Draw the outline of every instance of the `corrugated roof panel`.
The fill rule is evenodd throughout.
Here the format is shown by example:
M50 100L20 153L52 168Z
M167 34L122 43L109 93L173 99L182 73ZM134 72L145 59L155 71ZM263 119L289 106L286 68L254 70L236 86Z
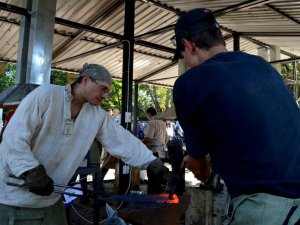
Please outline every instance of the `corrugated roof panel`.
M77 43L72 46L69 50L55 60L55 62L58 61L72 57L95 49L103 46L104 45L96 44L91 42L85 41L78 41Z
M173 86L174 83L178 77L178 66L176 65L164 71L149 78L145 80L145 83L157 84L164 85Z
M133 62L134 70L134 78L138 80L139 80L147 74L152 72L169 63L171 62L168 60L158 59L154 57L151 57L143 55L136 53L134 59L134 64Z
M213 1L209 0L204 1L200 0L184 0L186 1L178 0L161 0L159 1L182 11L186 11L190 10L194 8L206 8L210 9L214 11L217 10L233 5L237 4L241 2L245 2L242 0L224 0L216 1L218 0Z
M112 31L109 26L106 26L107 22L110 22L107 20L106 11L117 1L103 0L99 1L99 0L57 0L57 8L56 17L62 18L87 25L91 25L94 26L94 23L101 20L100 26L105 30ZM114 13L110 13L109 16L110 18L123 17L124 10L122 9Z
M241 32L249 32L253 31L258 32L271 32L286 31L293 30L298 31L299 27L292 21L285 18L271 11L267 8L261 9L256 8L252 8L244 12L233 12L229 14L225 14L224 16L218 18L218 20L223 26L236 31Z
M135 25L135 35L139 35L156 29L162 28L177 21L177 17L175 14L156 7L152 7L151 5L143 4L140 3L138 7L136 8Z
M18 27L15 25L7 23L4 23L0 22L0 30L2 31L0 34L0 59L12 61L16 61L17 59L18 42L19 36Z
M121 6L117 8L108 16L102 19L101 22L97 23L95 26L95 27L112 32L118 34L123 34L124 32L124 24L125 10L124 5L121 5Z
M280 46L282 49L292 53L299 56L300 54L300 37L255 37L256 39L269 44L271 45Z
M137 0L135 6L135 36L140 35L175 24L179 13L195 8L207 8L218 12L217 18L224 30L222 34L229 36L230 31L241 33L240 44L240 49L251 54L257 54L257 48L263 46L276 45L288 53L300 56L299 36L296 32L300 31L300 1L286 0L270 0L255 4L249 1L241 0L188 0L184 1L180 0ZM57 0L57 8L56 17L76 22L120 35L124 34L124 1L96 0ZM108 37L102 34L83 31L63 25L56 24L53 48L53 61L55 62L82 54L118 41L116 38ZM170 40L174 33L173 28L150 36L142 37L141 40L157 46L154 48L138 44L134 45L134 65L133 69L134 79L138 79L155 71L165 65L170 65L174 53L156 48L161 46L170 50L175 49ZM77 72L85 62L102 64L110 70L114 77L121 78L122 74L123 53L122 45L113 48L59 63L53 63L53 67ZM0 9L0 29L6 31L0 33L0 60L9 60L16 61L17 53L19 27L15 24L19 22L21 16ZM162 80L160 79L171 77L177 73L177 64L146 79L147 81L158 84L172 85L175 79L173 78ZM0 0L2 2L22 7L20 0ZM233 50L233 41L232 37L225 41L229 50ZM273 35L279 32L285 32L287 37L277 37ZM289 57L282 54L280 59ZM291 36L293 31L296 36Z

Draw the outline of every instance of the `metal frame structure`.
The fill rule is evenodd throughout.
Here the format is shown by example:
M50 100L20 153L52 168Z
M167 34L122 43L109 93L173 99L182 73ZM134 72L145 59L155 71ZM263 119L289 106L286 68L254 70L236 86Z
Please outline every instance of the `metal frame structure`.
M76 29L77 31L71 34L61 32L56 29L54 33L68 38L53 50L53 58L52 67L69 71L77 72L75 68L74 70L61 67L63 63L74 61L76 59L94 55L104 51L115 49L115 48L122 49L122 41L125 39L123 35L103 29L96 28L98 23L107 18L121 8L125 4L127 0L119 0L110 5L103 11L96 13L90 16L85 24L58 17L55 18L55 23L67 27ZM144 40L159 35L165 34L173 30L175 24L171 24L163 27L135 35L134 40L134 45L154 50L152 51L142 51L134 47L134 54L138 53L142 55L155 57L166 60L171 61L174 48L155 43L151 41ZM235 1L236 3L225 7L214 10L215 15L219 18L241 11L246 11L253 8L263 6L297 25L300 24L299 20L290 15L283 10L274 6L273 3L280 2L275 0L250 0L246 1ZM294 31L285 32L255 31L242 32L233 30L222 25L222 30L227 33L228 37L233 37L234 49L238 49L239 41L235 38L237 35L241 38L262 47L270 48L270 44L255 39L262 36L266 37L270 36L285 37L299 37L300 32ZM185 7L179 8L176 7L177 1L137 0L135 5L139 4L154 6L177 16L179 16L185 11ZM153 71L149 70L141 76L134 78L134 82L146 82L154 84L165 85L158 82L163 80L161 78L167 76L158 77L156 76L170 67L169 62L157 68L153 67ZM84 41L92 43L99 43L103 46L92 50L87 50L82 53L60 59L65 52L76 45L77 41ZM27 15L28 11L24 8L9 4L0 2L0 10L3 10L21 15ZM114 39L115 43L108 43L104 41L96 42L92 39L85 38L85 33L91 33ZM298 60L300 56L284 50L280 50L282 54L287 56L288 60L293 59ZM13 20L5 20L2 16L1 20L7 23L18 24L18 22ZM148 81L144 78L146 74L150 75ZM160 52L169 53L170 57L160 53ZM195 4L198 1L190 1ZM187 9L190 4L186 4Z

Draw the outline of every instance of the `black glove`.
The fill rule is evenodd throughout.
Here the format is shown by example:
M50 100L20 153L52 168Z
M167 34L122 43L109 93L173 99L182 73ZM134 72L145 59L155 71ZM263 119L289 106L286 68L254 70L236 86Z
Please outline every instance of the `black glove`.
M53 185L53 181L47 174L43 165L40 165L36 167L23 173L20 177L24 177L25 181L25 185L27 185L29 189L29 191L34 193L38 195L45 196L49 196L52 192L54 188Z
M168 168L166 168L161 160L162 159L157 158L151 162L148 166L147 168L148 184L148 194L159 194L163 191L161 186L163 179L164 175L169 172Z

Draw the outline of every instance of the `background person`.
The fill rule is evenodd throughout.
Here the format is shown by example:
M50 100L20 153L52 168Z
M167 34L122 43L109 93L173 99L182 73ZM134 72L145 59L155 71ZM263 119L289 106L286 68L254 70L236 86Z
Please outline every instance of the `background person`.
M215 172L224 179L230 193L234 207L231 225L286 224L298 224L300 216L300 165L300 114L298 106L277 71L268 63L260 57L240 52L228 52L218 24L212 12L207 9L194 9L181 16L175 26L176 53L174 58L183 57L190 69L178 78L175 82L173 96L177 116L185 135L188 154L187 166L199 180L204 181L208 179L211 169L205 157L209 153Z
M153 118L151 118L157 114L156 110L152 107L149 107L146 111L149 121L147 125L144 130L144 136L143 143L152 151L153 155L162 159L166 159L166 154L164 150L165 144L167 143L168 139L165 122L161 120L157 120ZM162 187L161 185L163 181L161 176L159 180L157 176L150 171L147 171L148 181L148 194L158 194L163 192ZM167 174L168 170L165 166L165 174L166 172Z
M60 199L61 195L56 193L52 193L53 189L58 190L62 189L53 186L53 183L67 185L73 175L90 148L94 140L98 140L108 152L120 158L126 163L135 167L145 168L158 176L162 174L163 165L142 142L112 119L99 105L107 97L112 86L112 79L110 73L102 66L95 64L85 64L80 72L80 77L71 85L61 86L49 84L40 86L27 95L21 102L7 126L3 135L3 140L0 146L0 187L1 191L0 200L0 224L5 225L15 222L24 223L24 219L29 224L34 224L37 220L49 225L67 225L63 203ZM11 178L10 174L25 180L27 188L17 187L8 185L7 182L20 183L21 179Z
M184 193L185 189L185 168L181 166L184 158L184 154L182 136L177 133L176 124L172 121L174 120L166 119L166 128L168 135L169 139L167 143L167 148L168 160L172 167L172 171L171 176L169 180L169 188L172 192L178 194L176 195L181 195Z
M153 118L153 116L157 115L157 111L152 107L149 107L146 111L149 122L148 123L144 129L144 136L143 143L147 145L147 146L153 153L156 156L163 159L166 157L164 149L164 145L166 144L168 140L168 136L166 128L166 125L164 121L156 119Z
M118 108L114 108L112 112L112 116L115 121L120 124L121 122L121 117L120 112Z
M175 136L175 124L172 120L168 119L165 120L166 126L166 128L169 140Z

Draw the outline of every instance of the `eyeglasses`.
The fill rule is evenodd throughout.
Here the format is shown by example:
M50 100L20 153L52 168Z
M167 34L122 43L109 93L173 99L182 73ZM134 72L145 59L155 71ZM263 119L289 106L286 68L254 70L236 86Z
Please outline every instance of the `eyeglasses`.
M174 35L170 40L174 47L177 47L176 42L176 35Z
M104 93L108 93L108 95L110 91L109 88L105 87L107 86L101 85L94 79L90 77L91 80L95 83L96 83L97 87L98 85L99 90L103 92Z

